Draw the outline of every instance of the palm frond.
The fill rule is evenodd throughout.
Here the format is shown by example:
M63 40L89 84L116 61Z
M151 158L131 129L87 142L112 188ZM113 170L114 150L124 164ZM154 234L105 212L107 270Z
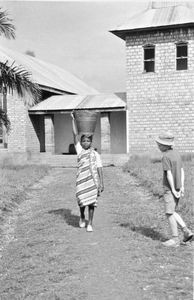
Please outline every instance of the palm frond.
M9 66L7 61L4 63L0 62L0 89L4 89L6 91L4 92L9 92L13 93L14 89L18 94L19 96L23 97L25 104L29 106L31 106L38 102L40 98L41 94L38 84L37 84L33 82L32 81L30 77L32 75L21 66L14 66L14 62L13 64ZM27 93L28 94L32 97L24 97Z
M14 40L15 36L15 26L11 23L12 21L13 20L8 17L8 13L6 11L2 11L0 7L0 35L2 34L7 38L9 39L13 38Z
M9 131L11 127L10 126L10 121L5 111L3 111L0 107L0 123L2 123L5 127L7 129L7 133Z

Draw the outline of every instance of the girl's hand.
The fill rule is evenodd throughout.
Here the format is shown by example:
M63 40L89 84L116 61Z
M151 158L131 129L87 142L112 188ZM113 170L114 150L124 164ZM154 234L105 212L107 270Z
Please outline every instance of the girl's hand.
M104 185L102 184L100 184L99 189L100 192L103 192L104 190Z
M104 185L102 183L101 188L101 192L105 191L104 190Z
M100 195L104 190L104 185L102 185L100 184L98 188L98 196L100 196Z

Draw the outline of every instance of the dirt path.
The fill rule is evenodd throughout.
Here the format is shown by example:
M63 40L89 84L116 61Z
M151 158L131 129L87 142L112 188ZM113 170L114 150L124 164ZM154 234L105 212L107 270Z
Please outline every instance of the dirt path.
M159 240L165 236L165 221L161 218L160 203L155 201L154 205L150 205L151 201L151 196L139 187L135 181L129 175L125 174L118 168L105 168L104 173L106 189L99 201L99 205L95 213L93 233L88 233L83 229L78 228L79 213L74 197L75 189L74 185L75 169L53 169L50 174L29 190L28 200L21 204L20 208L11 218L11 225L4 228L6 237L5 246L1 251L0 280L0 300L24 299L67 300L106 300L179 299L192 299L192 247L182 247L175 249L164 249ZM154 214L153 227L147 226L148 222Z

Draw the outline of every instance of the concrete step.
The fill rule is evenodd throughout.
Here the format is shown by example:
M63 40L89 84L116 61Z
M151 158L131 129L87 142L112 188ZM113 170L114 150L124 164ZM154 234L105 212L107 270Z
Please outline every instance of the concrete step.
M27 162L33 164L44 164L49 165L55 167L72 167L76 168L77 166L77 155L68 155L41 153L16 153L8 152L7 149L0 149L0 163L8 163L10 160L10 164L13 160L14 163L22 164ZM101 154L101 158L102 160L103 166L123 166L129 159L129 155L127 154Z

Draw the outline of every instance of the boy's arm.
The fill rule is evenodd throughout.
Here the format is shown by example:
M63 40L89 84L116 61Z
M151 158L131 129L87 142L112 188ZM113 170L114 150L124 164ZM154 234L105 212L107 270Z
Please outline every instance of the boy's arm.
M72 126L73 132L74 142L75 146L79 141L78 136L78 132L76 122L74 116L73 112L72 114L71 112L72 122Z
M181 191L181 196L184 196L184 183L185 177L184 170L185 169L181 168L181 186L180 193Z
M174 181L173 176L171 170L167 170L167 177L169 184L171 188L171 190L175 197L178 198L180 197L180 192L177 192L175 189L174 185Z
M97 169L99 177L100 183L100 188L99 186L100 192L102 192L104 191L103 174L103 168L102 167L98 167Z

